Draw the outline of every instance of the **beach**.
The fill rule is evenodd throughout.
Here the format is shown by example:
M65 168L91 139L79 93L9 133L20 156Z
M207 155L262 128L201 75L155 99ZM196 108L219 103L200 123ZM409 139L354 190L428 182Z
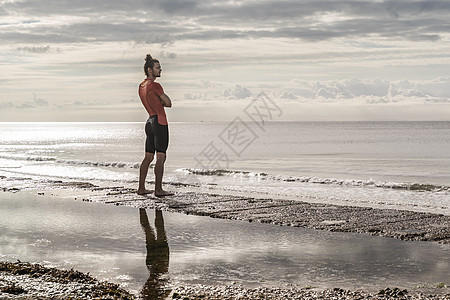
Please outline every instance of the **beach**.
M387 238L413 241L420 244L425 243L440 244L446 248L450 239L449 224L450 216L416 212L362 208L345 206L305 203L289 200L258 199L238 196L203 193L185 191L184 187L171 187L177 191L175 195L167 198L158 198L151 195L143 196L136 195L133 189L122 187L103 187L84 182L47 181L40 189L30 188L30 179L2 177L2 182L15 182L15 187L3 186L2 198L11 196L18 197L33 194L40 199L52 196L64 202L71 201L87 205L97 202L112 208L126 206L148 210L153 209L191 215L198 215L204 218L219 218L235 220L233 222L261 223L276 227L282 226L296 227L324 231L377 235ZM164 296L180 299L387 299L391 298L407 299L449 299L450 295L446 282L437 283L433 285L427 284L408 289L395 286L379 286L377 291L373 289L366 290L357 288L357 283L353 289L344 288L337 286L333 288L320 288L312 286L272 286L250 287L238 283L221 285L190 284L166 286L163 291L168 292ZM47 277L34 278L26 274L6 272L4 267L0 277L3 286L23 287L24 292L15 295L4 292L0 295L6 299L23 299L37 295L43 298L59 297L64 298L69 297L92 299L99 295L99 289L93 288L102 285L95 280L88 285L69 279L64 282L59 282ZM117 295L110 296L106 291L102 297L106 299L128 299L137 295L120 290ZM52 282L51 286L47 285L47 295L42 294L43 282ZM77 284L68 287L69 282ZM15 263L16 268L22 265Z
M277 225L343 232L359 233L416 241L432 241L444 244L450 244L450 216L446 215L393 209L380 209L368 207L336 205L301 201L297 199L274 199L246 197L229 194L210 193L194 191L187 191L179 184L174 184L172 188L183 190L170 197L164 198L158 198L151 194L143 196L136 195L136 189L124 187L100 187L88 182L75 182L49 181L42 184L51 190L40 192L42 195L54 193L63 195L67 198L76 199L88 202L96 202L150 209L160 209L175 212L226 219L265 223ZM21 182L19 186L39 186L34 180L23 178L12 178L2 177L3 182ZM4 187L4 192L13 192L20 191L20 187Z

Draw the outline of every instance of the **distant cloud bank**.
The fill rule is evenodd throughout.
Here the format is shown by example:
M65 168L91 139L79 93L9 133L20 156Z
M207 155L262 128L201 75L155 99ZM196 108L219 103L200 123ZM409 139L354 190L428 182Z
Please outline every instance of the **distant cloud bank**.
M212 90L197 94L187 93L176 101L185 100L191 102L211 102L227 100L250 100L263 91L278 101L316 104L325 103L370 104L412 104L441 103L450 104L450 78L439 78L427 81L412 81L406 80L394 81L379 79L369 79L365 80L350 78L342 80L319 81L293 80L278 88L263 89L259 87L245 86L237 84L224 90L218 94ZM0 108L7 110L28 110L32 109L72 107L83 108L107 106L111 104L94 101L80 101L80 100L50 104L46 100L38 98L35 93L33 100L15 102L0 100ZM140 108L140 101L134 98L120 101L125 105L131 105ZM218 83L214 85L203 82L204 86L217 87Z
M291 81L291 87L281 93L280 98L288 100L317 101L321 102L325 101L344 100L357 102L376 103L388 103L393 102L410 103L414 102L421 103L431 102L440 103L450 103L450 78L439 78L434 80L424 81L410 81L406 80L398 81L392 81L380 79L363 80L351 78L353 79L338 80L315 82L296 80Z

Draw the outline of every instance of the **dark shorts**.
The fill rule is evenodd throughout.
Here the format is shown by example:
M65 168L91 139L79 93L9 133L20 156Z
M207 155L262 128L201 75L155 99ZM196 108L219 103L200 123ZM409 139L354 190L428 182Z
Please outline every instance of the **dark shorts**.
M149 153L156 153L154 152L166 153L168 147L169 137L168 125L162 125L158 123L158 119L157 115L153 115L155 116L150 116L146 123L145 127L146 137L145 151Z

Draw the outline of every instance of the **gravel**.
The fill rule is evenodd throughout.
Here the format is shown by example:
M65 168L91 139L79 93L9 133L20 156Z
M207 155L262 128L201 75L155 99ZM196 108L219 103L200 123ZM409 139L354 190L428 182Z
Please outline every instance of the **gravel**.
M53 268L48 268L38 264L0 262L0 299L138 299L135 295L129 293L115 284L106 282L99 282L88 274L72 270L64 270ZM196 300L203 299L220 300L243 299L288 299L292 300L297 299L334 299L338 300L357 299L441 299L450 300L450 294L446 285L442 285L442 294L436 294L412 293L404 289L392 288L386 288L374 293L358 290L345 290L340 288L317 290L310 287L306 288L269 288L265 287L251 288L245 288L238 286L221 286L192 285L188 286L179 286L173 288L168 299Z
M172 297L174 299L194 300L201 299L221 300L244 299L270 299L277 300L286 299L293 300L297 299L305 300L320 299L333 300L380 299L450 299L450 294L437 295L417 293L411 294L406 290L401 290L397 288L385 288L376 293L371 293L356 290L354 291L338 288L323 290L315 290L308 288L300 289L294 288L290 289L264 288L245 289L240 287L226 286L219 286L215 287L200 285L195 286L175 288Z
M105 282L101 282L87 274L73 270L63 270L55 268L48 268L38 264L32 264L20 262L13 263L7 262L0 262L0 299L99 299L134 299L133 295L121 288L116 284Z

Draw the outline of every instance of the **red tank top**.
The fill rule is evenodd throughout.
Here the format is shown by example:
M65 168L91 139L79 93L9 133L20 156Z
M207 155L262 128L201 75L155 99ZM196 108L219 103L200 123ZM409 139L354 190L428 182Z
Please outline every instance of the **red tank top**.
M157 115L158 117L158 123L162 125L168 125L166 116L163 104L160 101L160 97L164 92L162 86L158 83L157 83L149 79L145 79L139 86L139 95L142 102L146 110L150 116Z

